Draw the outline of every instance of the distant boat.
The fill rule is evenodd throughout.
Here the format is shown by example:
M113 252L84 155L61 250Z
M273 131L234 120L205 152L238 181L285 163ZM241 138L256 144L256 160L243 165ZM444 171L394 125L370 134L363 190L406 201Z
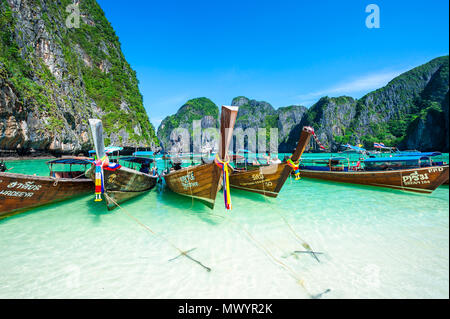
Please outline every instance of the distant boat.
M389 188L422 193L430 193L449 179L449 166L438 163L434 163L429 156L399 156L397 157L389 157L369 158L352 165L348 158L340 157L325 159L319 159L305 158L300 161L300 171L302 177L313 178L336 182L358 184Z
M181 164L173 163L175 165L169 171L163 175L166 183L170 190L178 194L196 199L202 202L210 208L214 207L217 194L221 180L223 176L221 168L215 162L189 166L182 168ZM218 158L217 160L223 161L227 159L228 148L232 138L233 130L237 115L238 107L228 106L222 106L220 128L220 140Z
M271 197L277 197L286 180L294 169L286 162L278 164L256 166L258 165L249 165L241 169L235 169L230 177L230 187L261 194ZM305 148L308 144L313 132L312 128L308 127L304 127L299 138L297 146L290 159L293 163L297 162L303 153Z
M94 191L94 185L90 179L86 178L84 172L87 166L92 166L92 160L81 158L64 158L47 162L50 172L49 177L10 173L0 173L0 219L40 206L47 204L65 200ZM53 170L54 165L63 165L70 168L67 170ZM72 170L74 167L83 167L83 169Z
M91 119L89 120L93 136L97 159L103 161L101 169L102 174L103 190L105 197L108 210L116 208L118 204L147 192L156 186L158 176L149 173L150 164L153 163L153 159L136 157L118 158L121 160L140 165L140 169L138 170L120 165L117 163L109 162L106 151L104 146L102 121ZM85 173L91 180L96 181L96 168L94 165ZM118 148L114 148L114 152L118 150Z

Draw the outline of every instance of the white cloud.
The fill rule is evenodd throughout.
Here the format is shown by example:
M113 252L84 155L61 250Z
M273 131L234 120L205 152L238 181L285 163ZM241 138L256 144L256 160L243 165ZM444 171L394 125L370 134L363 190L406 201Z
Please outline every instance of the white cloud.
M405 71L389 71L391 72L386 72L366 75L358 77L343 83L335 85L325 89L318 91L300 95L299 94L296 98L300 100L300 104L305 105L310 105L315 102L316 102L318 98L325 96L329 96L350 95L356 93L366 93L384 86L390 81L397 76Z

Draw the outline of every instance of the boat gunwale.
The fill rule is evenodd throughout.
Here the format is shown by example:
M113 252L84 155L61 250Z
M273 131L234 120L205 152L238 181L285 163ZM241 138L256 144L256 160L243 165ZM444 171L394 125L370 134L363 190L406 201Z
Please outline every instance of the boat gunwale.
M445 168L449 168L449 165L443 165L439 166L433 166L416 168L402 169L397 169L378 171L350 171L352 170L346 171L334 171L328 170L330 171L316 170L304 169L300 168L300 171L311 172L325 173L350 174L371 174L375 173L379 174L380 173L391 174L397 172L417 171L418 170L442 168L445 169Z
M2 172L1 174L0 172L0 177L3 176L11 178L18 178L31 179L44 181L57 182L55 181L62 182L70 181L75 182L84 182L88 181L92 182L92 180L88 178L59 178L48 176L38 176L26 174L16 173L10 173Z

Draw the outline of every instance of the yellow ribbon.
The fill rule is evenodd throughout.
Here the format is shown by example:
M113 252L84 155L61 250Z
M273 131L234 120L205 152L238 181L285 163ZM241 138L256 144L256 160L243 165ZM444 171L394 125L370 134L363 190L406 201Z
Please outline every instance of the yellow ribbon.
M216 155L216 165L220 167L219 162L222 166L222 168L224 175L223 174L224 182L224 197L225 205L226 209L231 210L232 208L231 198L230 194L229 177L229 171L228 169L229 161L223 161L218 157L220 156Z

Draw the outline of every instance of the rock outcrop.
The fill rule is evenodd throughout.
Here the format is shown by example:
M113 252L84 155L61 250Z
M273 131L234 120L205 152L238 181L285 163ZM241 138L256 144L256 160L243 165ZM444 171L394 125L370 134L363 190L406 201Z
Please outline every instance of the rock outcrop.
M357 100L350 97L342 97L334 98L324 97L306 111L301 122L291 130L288 140L283 146L283 150L292 150L303 125L313 126L321 142L332 151L338 151L341 145L346 143L361 144L372 150L374 142L382 142L386 145L397 146L402 149L437 150L448 152L449 148L448 137L449 133L448 126L449 56L444 56L432 60L425 64L404 73L395 78L384 87L369 93Z
M343 137L347 134L347 130L355 116L357 101L350 97L342 96L337 98L323 97L316 103L307 110L301 120L297 125L293 126L285 142L280 145L280 151L285 152L292 152L297 143L303 126L312 126L321 143L330 150L334 150L338 149ZM320 149L311 141L311 147L316 150ZM311 150L309 145L306 150Z
M211 128L215 130L219 129L219 107L208 98L202 97L189 100L178 110L176 114L167 117L163 120L158 128L157 134L163 148L167 151L177 152L183 150L189 152L193 152L197 153L202 151L200 146L210 147L213 151L216 146L216 141L217 137L212 134L202 134L206 129ZM194 143L194 138L200 138L197 143ZM197 129L201 129L201 132L193 132ZM194 144L199 147L194 149ZM200 124L197 126L194 124Z
M144 108L135 73L125 59L121 50L118 38L95 0L70 1L66 0L0 0L0 149L13 150L23 153L32 150L56 153L76 153L92 148L87 119L92 118L99 118L103 120L106 143L131 147L143 146L152 147L158 144L155 133ZM71 13L65 11L71 5L79 9L80 15L79 27L71 27L66 21Z
M448 152L449 150L449 115L448 111L449 107L449 93L447 92L446 97L442 102L441 106L435 104L423 110L420 115L410 124L406 138L401 143L399 146L402 149L418 149L422 151L433 151L438 150Z
M235 133L239 135L239 132L245 133L249 128L254 129L256 135L258 134L258 130L263 128L265 129L266 143L266 150L271 149L269 142L271 141L270 136L270 129L274 128L278 130L278 144L277 146L280 151L284 151L284 146L287 142L290 133L293 127L299 123L307 110L307 108L303 106L295 105L275 109L272 105L264 101L258 101L247 98L247 97L240 96L232 99L232 106L239 106L239 110L235 127ZM256 152L256 145L249 145L246 141L243 145L238 145L238 148L249 148Z

